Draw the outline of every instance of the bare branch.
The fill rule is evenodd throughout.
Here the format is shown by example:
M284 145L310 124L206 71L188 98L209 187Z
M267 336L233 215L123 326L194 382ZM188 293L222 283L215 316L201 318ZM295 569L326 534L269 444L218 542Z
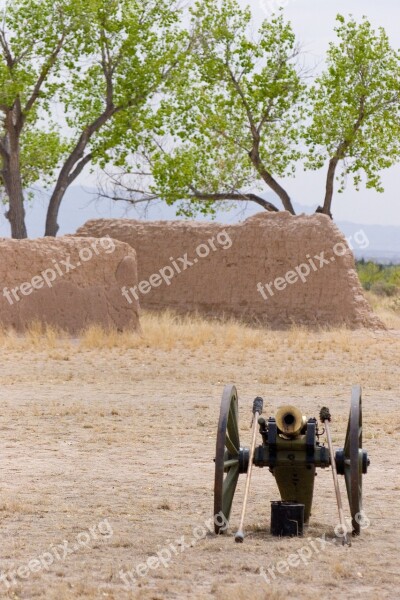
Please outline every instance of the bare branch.
M115 201L123 201L128 203L134 205L147 202L148 203L156 200L160 200L159 195L151 195L145 196L141 198L132 198L106 194L108 193L98 193L99 198L104 198L109 199ZM142 193L145 194L145 192Z
M0 30L0 45L3 51L6 61L7 65L10 70L12 69L15 63L15 61L12 55L6 39L5 32L4 30Z
M191 198L200 200L211 201L250 201L255 203L261 206L266 210L270 212L279 212L279 209L274 205L271 202L267 201L259 196L252 193L243 193L233 192L210 194L205 193L201 193L196 191Z
M259 134L256 126L254 117L252 113L249 105L247 101L244 93L241 87L234 74L228 65L226 65L228 69L231 80L235 88L241 99L247 115L253 137L255 139L259 139Z

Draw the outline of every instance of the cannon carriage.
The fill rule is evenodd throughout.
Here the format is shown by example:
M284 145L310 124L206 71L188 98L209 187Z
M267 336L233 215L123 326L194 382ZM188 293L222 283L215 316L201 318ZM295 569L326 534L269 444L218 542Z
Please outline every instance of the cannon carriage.
M352 535L359 535L362 515L362 480L368 469L369 461L367 453L362 447L362 394L360 386L354 386L352 390L350 411L344 447L334 452L330 429L331 416L328 408L324 407L320 410L320 424L315 417L308 418L296 407L289 405L281 406L276 414L266 419L261 416L263 409L263 398L257 397L253 404L253 426L251 447L242 446L240 441L238 419L238 395L235 385L227 385L224 389L221 403L216 444L214 494L214 514L222 514L228 523L239 475L247 474L243 508L239 528L234 540L241 542L244 538L243 528L252 471L253 467L268 467L275 479L281 498L280 502L288 506L288 516L292 505L302 506L302 519L307 526L310 518L314 492L314 483L317 468L331 468L339 514L343 543L351 544L348 534L338 480L338 474L344 476L352 523ZM215 525L215 531L218 535L226 530L220 525ZM256 447L257 429L261 437L261 443ZM285 535L285 523L280 534ZM324 436L328 445L321 441ZM298 524L301 532L303 523ZM288 532L293 531L289 525Z

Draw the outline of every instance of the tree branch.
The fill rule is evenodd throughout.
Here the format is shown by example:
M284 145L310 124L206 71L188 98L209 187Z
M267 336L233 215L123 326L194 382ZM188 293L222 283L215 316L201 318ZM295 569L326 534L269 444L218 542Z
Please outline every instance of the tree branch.
M113 78L112 80L113 68L112 70L110 55L107 38L104 29L101 32L101 50L102 58L101 62L104 76L106 83L106 105L111 106L113 102L114 93Z
M348 150L354 137L362 125L366 115L365 110L365 105L366 97L362 95L360 99L359 114L357 120L353 126L351 138L344 138L339 144L334 155L329 161L324 202L323 207L318 207L316 212L320 212L329 216L332 218L331 208L333 199L335 174L339 161L344 159L346 151Z
M253 137L255 139L259 139L259 134L255 122L254 117L252 113L249 105L245 97L245 95L239 83L236 79L234 74L228 65L225 65L228 69L230 77L235 89L239 95L241 99L247 115Z
M272 96L269 101L266 109L264 113L261 118L259 125L257 128L257 132L260 137L263 127L270 117L271 110L273 106L274 99ZM273 78L272 83L274 84L277 82L280 75L283 67L290 58L294 58L297 54L295 53L290 57L285 57L285 60L280 59L279 63L278 68Z
M93 157L93 153L90 152L82 159L77 163L73 171L69 174L68 179L68 186L77 178L87 164L91 161Z
M13 58L6 39L4 30L0 30L0 45L3 50L4 56L6 60L7 65L10 70L12 69L15 63L14 58Z
M250 201L255 203L259 205L269 212L280 212L278 208L273 204L257 195L252 193L240 193L236 192L228 193L218 193L212 194L202 193L195 191L192 197L194 199L209 201Z
M281 201L285 209L293 215L296 215L289 195L286 191L274 178L267 170L263 164L259 152L259 143L256 142L253 147L253 148L249 154L249 158L257 171L267 185L277 194Z
M66 33L64 31L55 48L49 58L45 63L42 68L41 72L37 81L34 87L33 91L24 108L22 112L24 116L30 111L39 96L42 86L55 63L58 56L63 46L66 37Z
M149 202L156 200L160 200L159 195L151 195L141 198L136 199L124 197L116 196L111 196L106 193L98 193L98 198L104 198L109 199L115 201L123 201L133 205ZM137 193L141 193L145 194L145 192L137 189Z
M279 212L278 208L270 202L253 193L241 193L236 191L220 193L205 193L201 192L192 186L190 186L191 193L186 196L190 200L201 200L215 202L228 201L253 202L270 212ZM140 203L163 199L157 194L152 194L141 189L132 188L125 185L120 182L114 180L115 186L122 188L127 194L144 196L141 198L135 198L127 196L119 196L115 194L112 195L103 190L98 197L108 198L115 201L125 201L134 205Z
M229 71L231 79L235 88L241 99L248 118L253 139L253 147L249 154L250 159L259 174L265 182L278 196L280 198L285 209L294 215L295 213L290 197L286 191L273 177L266 169L262 163L259 151L261 130L264 123L261 121L259 127L256 126L254 118L249 105L242 89L228 65L226 65Z

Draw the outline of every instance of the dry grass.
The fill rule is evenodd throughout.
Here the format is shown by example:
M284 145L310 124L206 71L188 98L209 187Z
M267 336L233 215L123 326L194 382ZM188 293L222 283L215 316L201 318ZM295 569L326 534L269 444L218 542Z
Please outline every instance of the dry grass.
M180 346L194 350L209 345L240 346L244 349L260 347L266 331L251 328L244 324L231 319L223 322L216 321L196 315L179 316L170 311L159 313L143 313L141 320L142 330L141 334L126 332L122 333L112 332L107 332L98 327L91 327L84 333L81 342L81 347L86 349L109 348L121 347L128 349L141 347L159 349L168 351Z
M44 327L39 323L33 323L26 332L25 335L21 335L10 329L5 329L0 327L0 347L9 350L20 350L37 349L39 350L55 348L68 340L68 336L63 332L52 327Z
M251 327L233 319L221 322L196 316L177 316L170 312L158 314L143 313L141 332L128 332L106 331L99 327L92 326L78 339L73 339L68 335L35 325L24 336L9 332L0 332L0 346L11 361L29 355L39 374L44 362L52 365L51 379L64 385L73 384L78 379L81 361L93 368L92 381L97 382L103 379L102 371L111 361L118 361L118 369L126 370L133 385L143 381L142 365L150 361L154 363L149 376L154 377L154 364L159 374L164 371L178 381L184 378L188 359L197 365L191 376L198 380L221 382L218 365L228 365L227 380L237 381L240 372L239 365L251 362L254 366L254 382L266 389L271 386L294 386L308 394L314 385L320 388L326 385L350 385L359 380L369 387L377 381L381 390L396 390L398 373L393 368L393 359L399 354L400 336L394 331L351 330L343 328L312 331L304 327L295 326L283 332ZM0 375L0 385L10 381L16 384L31 378L29 374L15 368L12 376ZM99 372L98 365L99 352L103 364ZM354 364L358 365L357 376L354 371Z
M252 327L247 324L234 319L218 320L210 319L197 315L178 315L169 310L161 313L144 312L141 317L142 332L119 332L115 330L106 330L98 326L91 326L75 339L63 331L34 322L23 336L12 330L0 329L0 348L12 351L52 351L51 358L58 360L69 360L70 353L92 350L129 350L144 348L168 351L178 348L182 348L194 351L210 347L218 354L229 349L274 351L279 346L298 351L310 350L310 339L315 353L319 355L330 350L353 353L357 347L357 333L347 328L321 328L316 332L301 326L296 326L284 331L273 331L263 327ZM381 319L389 330L400 331L400 298L378 296L370 292L366 292L367 298L375 312Z
M162 349L168 351L180 345L194 350L209 344L215 345L234 346L240 345L243 349L259 347L265 335L265 330L254 329L234 320L219 322L193 315L185 316L179 316L169 311L159 313L144 313L141 320L142 332L119 332L115 330L107 330L95 325L90 327L82 333L79 340L74 340L64 332L36 323L30 326L25 335L20 335L11 330L0 330L0 346L5 349L14 350L45 350L66 347L72 348L76 347L81 350L108 349L118 348L123 349L146 348Z
M385 297L379 296L370 292L365 292L366 296L375 313L377 314L389 329L393 329L400 330L400 299L398 296L394 297Z
M310 339L316 353L338 350L350 353L354 351L357 333L347 328L322 328L317 332L312 332L305 327L293 325L289 330L274 331L259 327L253 327L234 319L219 321L195 315L177 315L170 311L159 313L143 313L141 318L142 332L119 332L115 330L106 330L98 326L92 326L83 332L79 339L72 339L68 334L50 327L45 327L38 323L33 323L24 335L20 335L11 330L0 330L0 347L7 350L19 351L34 350L39 352L52 350L54 359L67 360L70 352L78 351L115 349L124 350L146 348L169 351L179 347L191 350L210 347L217 353L236 348L242 351L257 350L273 351L279 346L298 351L310 350ZM392 299L383 299L370 294L369 299L374 308L389 329L400 329L400 307L395 306Z
M2 367L0 372L2 484L0 507L0 538L3 572L25 564L64 539L73 542L77 534L105 518L113 525L114 537L103 545L98 543L22 580L9 591L0 586L0 597L10 598L154 600L196 600L310 598L391 598L397 582L399 472L391 458L399 445L398 406L400 336L394 332L338 329L315 332L299 327L279 332L253 328L232 320L222 323L196 317L180 317L168 313L142 316L142 334L108 332L91 327L79 340L35 325L23 337L11 332L1 333ZM273 540L268 532L269 500L277 499L275 486L267 470L254 472L246 524L248 536L244 545L234 544L232 533L222 539L210 536L178 555L168 568L160 568L139 581L136 589L125 591L119 572L131 569L183 534L191 539L193 527L206 522L212 508L213 462L216 428L223 385L231 381L238 385L241 443L249 445L252 398L259 394L265 398L265 411L269 416L281 403L294 403L309 416L316 416L321 405L328 404L334 417L332 428L335 447L343 444L347 422L351 384L360 383L364 388L364 438L372 462L364 487L364 505L372 525L349 550L330 546L310 562L267 584L257 571L286 558L308 540ZM332 535L337 517L330 472L318 471L312 522L306 536ZM232 516L234 527L239 520L245 483L240 479Z

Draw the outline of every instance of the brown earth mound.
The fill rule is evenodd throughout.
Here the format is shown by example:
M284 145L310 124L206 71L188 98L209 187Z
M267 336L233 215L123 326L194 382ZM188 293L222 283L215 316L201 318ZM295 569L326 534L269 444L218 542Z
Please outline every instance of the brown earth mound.
M215 316L230 315L264 323L272 327L280 327L295 324L382 328L382 323L373 313L363 294L355 268L353 253L340 231L326 215L295 216L282 212L278 213L261 213L240 224L225 226L218 224L175 221L171 222L146 222L135 220L104 219L88 221L78 232L79 236L101 237L106 235L129 244L136 249L138 260L139 286L134 281L123 291L127 304L138 299L142 307L150 309L171 308L179 312L196 311Z
M31 240L20 240L0 239L0 324L6 327L11 327L18 331L24 331L33 321L61 328L71 333L76 333L90 325L97 324L104 327L137 328L139 324L138 313L138 302L127 303L121 294L121 287L137 281L136 252L126 244L105 238L82 239L70 237L57 239L51 238Z

